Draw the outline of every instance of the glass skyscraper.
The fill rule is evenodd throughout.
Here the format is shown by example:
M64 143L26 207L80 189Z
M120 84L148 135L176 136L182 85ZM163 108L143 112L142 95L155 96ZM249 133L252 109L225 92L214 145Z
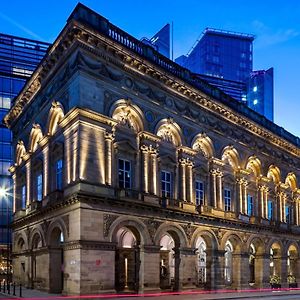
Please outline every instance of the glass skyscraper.
M22 38L0 33L0 116L1 120L0 125L0 280L5 276L7 268L7 244L10 248L11 242L11 237L8 225L11 221L12 215L12 186L10 174L8 170L13 161L11 144L12 136L10 131L3 124L3 118L7 113L10 108L11 104L43 57L49 47L48 43Z
M273 76L265 80L260 80L262 93L257 93L254 104L247 99L250 91L255 87L250 85L256 81L251 79L259 75L254 75L253 68L253 44L254 36L249 34L239 33L207 28L206 28L201 37L187 56L183 55L177 58L175 61L193 72L198 74L198 76L237 100L249 105L253 109L273 122ZM263 89L262 86L265 83L266 85ZM257 102L261 105L256 106ZM269 83L272 78L272 84Z

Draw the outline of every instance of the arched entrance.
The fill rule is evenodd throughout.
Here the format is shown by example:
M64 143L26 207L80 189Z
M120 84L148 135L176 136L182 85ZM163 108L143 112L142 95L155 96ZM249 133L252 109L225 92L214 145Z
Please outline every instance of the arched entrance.
M224 277L225 283L226 285L230 285L232 282L232 259L233 247L230 241L228 240L225 245L225 249L224 258L225 259L224 264Z
M38 288L39 281L39 277L38 270L39 270L38 265L38 250L41 246L42 248L42 241L40 235L37 233L35 233L32 239L32 246L31 265L31 276L30 287L33 288Z
M296 286L298 275L297 265L298 259L298 251L295 245L290 245L287 252L287 270L288 282L290 286Z
M117 232L117 238L118 246L116 252L116 259L115 282L117 291L133 291L138 292L139 286L140 255L140 240L138 232L132 228L122 227Z
M64 240L64 236L60 228L56 227L52 230L50 237L49 252L50 273L49 271L49 293L62 293L64 286L64 252L63 248Z
M179 267L180 261L179 244L179 240L175 238L178 237L174 234L167 232L160 240L160 286L161 289L167 289L178 290L179 286Z
M202 237L198 237L196 242L197 256L197 286L202 287L204 287L207 281L207 271L206 264L207 258L206 260L207 254L206 255L207 246L203 238Z
M250 285L254 285L255 283L255 261L256 251L255 247L253 243L250 244L249 259L249 283Z

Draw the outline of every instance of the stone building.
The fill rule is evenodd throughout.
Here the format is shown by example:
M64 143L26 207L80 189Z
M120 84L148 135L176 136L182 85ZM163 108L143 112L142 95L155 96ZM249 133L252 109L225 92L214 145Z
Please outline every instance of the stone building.
M14 182L13 260L15 281L37 289L68 294L97 293L119 291L138 291L197 288L215 289L230 288L268 287L270 275L279 275L282 286L288 286L288 279L299 281L299 191L297 180L300 168L300 143L298 139L243 105L234 103L228 96L198 79L192 74L140 42L80 3L73 12L45 58L19 95L5 119L6 125L14 131L15 164L10 168Z

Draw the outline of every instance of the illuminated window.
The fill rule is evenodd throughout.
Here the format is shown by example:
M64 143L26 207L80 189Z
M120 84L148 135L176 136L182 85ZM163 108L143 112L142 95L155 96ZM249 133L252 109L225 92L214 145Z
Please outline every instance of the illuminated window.
M257 86L254 86L253 88L253 92L257 92Z
M64 160L60 159L56 161L56 189L61 190L62 190L63 180L63 161Z
M257 105L258 101L256 98L253 102L254 105Z
M162 171L161 174L161 187L162 197L166 197L170 198L171 196L171 173L166 171Z
M37 175L36 179L36 183L37 201L41 201L42 199L42 195L43 179L42 175L41 173Z
M21 208L24 209L26 208L26 187L24 184L21 188Z
M119 166L118 170L119 182L119 187L122 188L130 188L131 186L131 165L130 161L121 159L119 159Z
M230 283L232 279L232 255L233 249L232 244L228 241L227 240L225 247L225 255L224 253L225 263L224 273L225 281L226 283Z
M291 215L292 217L291 212L291 207L290 205L286 205L285 208L285 215L286 223L291 224Z
M268 219L271 220L273 219L273 204L272 200L268 200Z
M253 196L249 195L247 195L247 213L249 216L253 215L254 207Z
M231 209L231 190L227 189L224 189L224 210L226 211L230 211Z
M195 191L196 205L204 205L204 186L203 182L199 181L196 181L195 184Z

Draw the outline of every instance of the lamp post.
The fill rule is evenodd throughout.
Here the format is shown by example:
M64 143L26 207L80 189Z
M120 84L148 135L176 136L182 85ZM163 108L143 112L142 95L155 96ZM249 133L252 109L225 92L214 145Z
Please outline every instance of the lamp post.
M5 199L7 203L6 208L6 224L7 234L6 239L7 239L6 243L7 249L7 253L6 270L6 277L7 285L9 282L9 260L10 254L9 237L9 204L7 200L8 194L7 190L3 187L0 187L0 198L4 198ZM4 240L4 236L3 234L3 238Z

